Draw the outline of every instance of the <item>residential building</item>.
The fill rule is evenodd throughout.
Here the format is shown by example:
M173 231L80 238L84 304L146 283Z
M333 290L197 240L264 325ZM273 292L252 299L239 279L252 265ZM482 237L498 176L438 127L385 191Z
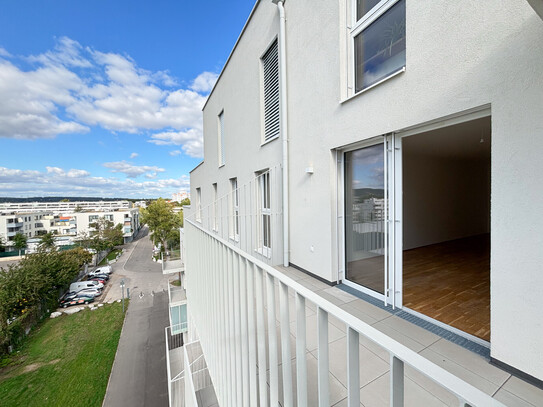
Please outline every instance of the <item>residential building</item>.
M543 148L543 79L542 16L526 0L512 0L505 5L494 2L389 0L373 1L305 2L258 0L204 107L204 161L191 172L191 196L196 197L185 219L187 327L185 350L185 399L188 405L198 405L197 393L212 386L220 406L265 405L405 405L543 405L543 311L535 290L543 284L543 220L532 213L543 205L543 186L537 174L543 172L543 161L537 156ZM197 384L202 370L208 376ZM205 368L190 361L205 361Z
M38 211L32 212L2 212L0 214L0 234L9 247L14 237L18 233L25 235L28 238L35 237L47 233L46 222L45 220L51 213Z
M112 211L122 209L128 209L133 207L133 205L130 201L122 200L116 201L74 201L42 202L34 202L0 203L0 211L18 212L33 211L37 211L67 212L82 211L86 210L95 211Z
M49 232L59 236L70 236L75 238L87 235L92 233L94 229L91 225L100 218L104 218L116 225L121 224L123 228L124 242L127 243L133 240L140 228L139 215L139 208L121 209L120 208L107 210L105 209L100 211L83 210L78 212L68 211L61 212L51 211L19 212L1 212L0 217L0 236L3 236L7 243L11 242L16 233L22 233L29 238L36 237Z

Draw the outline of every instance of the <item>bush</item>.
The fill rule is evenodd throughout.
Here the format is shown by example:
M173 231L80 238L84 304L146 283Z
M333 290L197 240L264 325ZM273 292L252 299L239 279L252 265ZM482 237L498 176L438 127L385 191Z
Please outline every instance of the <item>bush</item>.
M28 256L16 265L10 265L8 269L0 268L0 354L8 352L10 347L18 346L29 330L47 315L51 309L55 309L58 305L58 297L59 291L74 279L83 265L91 261L92 256L85 250L80 248L60 252L41 250L34 254Z

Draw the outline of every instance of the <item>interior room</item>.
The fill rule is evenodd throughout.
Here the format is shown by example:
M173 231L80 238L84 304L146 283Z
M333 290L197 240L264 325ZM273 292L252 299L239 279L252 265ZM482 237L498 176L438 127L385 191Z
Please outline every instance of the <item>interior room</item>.
M490 216L491 126L490 116L402 138L403 200L403 306L484 340L490 341Z

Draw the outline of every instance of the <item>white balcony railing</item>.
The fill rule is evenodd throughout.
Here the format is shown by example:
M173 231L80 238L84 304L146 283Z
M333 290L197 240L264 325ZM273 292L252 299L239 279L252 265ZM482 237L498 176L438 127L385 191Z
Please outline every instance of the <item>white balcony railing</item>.
M256 257L265 263L273 265L282 263L283 249L283 230L281 173L281 167L272 167L256 176L247 183L240 185L231 180L229 193L219 197L213 196L214 201L210 204L203 206L198 202L192 202L190 215L185 218L194 222L211 234L229 242L234 246Z
M187 328L184 323L183 326L179 325L175 325L165 328L166 344L166 361L168 382L169 407L184 407L185 391L184 359L183 338L183 333L177 333Z
M456 397L460 406L504 406L500 402L339 307L252 255L246 253L230 241L211 231L207 231L198 223L190 220L185 222L187 279L187 292L191 325L188 329L197 331L219 404L223 406L277 406L280 401L283 406L307 406L310 399L318 399L318 406L330 406L329 364L329 318L335 318L345 324L347 336L347 357L346 361L348 406L360 406L360 377L364 364L359 348L359 340L363 337L377 344L388 352L390 357L390 406L397 407L404 405L404 371L408 366L421 373L427 380L447 390ZM313 370L308 369L306 335L306 304L317 310L317 385L312 389L313 382L307 378L315 375ZM289 313L289 298L292 294L295 300L294 315ZM296 365L292 372L290 360ZM295 352L295 362L290 353ZM418 401L418 405L424 405L424 401ZM295 339L291 335L292 328Z

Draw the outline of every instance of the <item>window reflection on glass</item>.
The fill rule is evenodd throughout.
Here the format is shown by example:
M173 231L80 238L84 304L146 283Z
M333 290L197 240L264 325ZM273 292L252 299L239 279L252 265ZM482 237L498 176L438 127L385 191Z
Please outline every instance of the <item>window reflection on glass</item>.
M355 58L355 74L356 72L355 84L356 92L368 87L404 67L406 62L406 35L405 12L405 0L401 0L393 6L369 26L354 38Z
M384 191L385 186L384 173L384 147L382 143L373 146L345 153L345 220L346 278L351 281L380 293L384 293L384 247L386 232L386 222Z
M357 21L359 20L369 11L376 5L381 1L379 0L357 0Z

